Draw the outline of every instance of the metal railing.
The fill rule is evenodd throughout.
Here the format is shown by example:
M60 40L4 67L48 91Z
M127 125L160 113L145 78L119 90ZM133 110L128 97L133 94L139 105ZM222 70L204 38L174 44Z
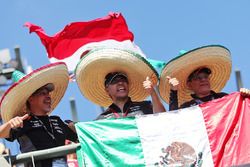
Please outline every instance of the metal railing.
M35 161L40 160L52 158L57 157L64 156L68 154L75 153L78 146L79 147L80 147L80 143L74 143L69 145L61 146L57 147L43 150L29 152L27 153L23 153L13 156L4 156L0 158L0 164L4 164L8 163L9 165L9 166L20 163L27 162L32 162L34 167L35 167ZM4 161L6 162L3 162Z

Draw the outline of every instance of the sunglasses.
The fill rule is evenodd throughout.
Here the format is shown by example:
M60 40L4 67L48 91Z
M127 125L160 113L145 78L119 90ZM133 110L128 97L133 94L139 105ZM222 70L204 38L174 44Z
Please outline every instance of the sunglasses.
M205 75L198 75L194 76L189 80L191 81L192 80L197 81L201 81L203 79L209 79L209 75L207 74L203 74Z
M33 93L32 96L38 96L45 95L49 94L49 91L46 89L39 89Z
M128 83L128 82L127 78L123 77L117 77L110 82L111 85L116 84L120 82L124 82Z

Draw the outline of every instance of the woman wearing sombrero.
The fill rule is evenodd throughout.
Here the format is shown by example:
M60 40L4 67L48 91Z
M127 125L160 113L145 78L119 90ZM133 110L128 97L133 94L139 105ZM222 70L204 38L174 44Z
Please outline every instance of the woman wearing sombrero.
M196 105L215 99L220 98L228 94L221 91L224 87L230 77L232 63L231 62L230 51L223 46L219 45L210 45L194 49L188 52L183 53L166 64L161 73L159 87L160 95L169 105L170 110L175 110L179 108L183 108L192 106ZM249 95L249 90L245 89L241 89L242 95Z
M134 52L122 49L114 48L102 48L89 51L80 61L75 71L77 83L83 95L88 99L98 105L104 107L108 107L106 111L100 115L97 119L110 118L117 118L129 116L134 116L140 114L152 114L155 112L162 112L166 111L153 87L157 82L157 73L151 65L146 60L138 54ZM143 101L151 94L152 102L148 101Z
M64 63L54 63L42 67L25 76L22 72L16 71L12 74L15 83L6 91L1 100L0 106L1 108L1 117L5 123L0 128L0 137L5 138L10 141L17 139L20 145L21 152L26 152L51 148L64 145L66 139L73 141L77 141L77 135L57 116L48 116L59 103L65 92L68 84L69 79L67 67ZM58 163L62 163L67 167L66 157L55 157L57 158L36 161L36 166L49 167Z

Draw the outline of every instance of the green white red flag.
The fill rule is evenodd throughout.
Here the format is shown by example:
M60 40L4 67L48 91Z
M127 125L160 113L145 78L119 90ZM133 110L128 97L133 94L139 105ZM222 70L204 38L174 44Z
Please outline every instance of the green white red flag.
M76 124L76 127L81 147L77 152L79 165L84 166L98 167L103 166L109 166L113 167L120 166L195 166L211 167L214 166L218 167L241 166L245 166L250 165L250 128L249 124L250 116L250 98L244 98L238 93L234 93L219 99L215 100L200 105L171 112L118 119L110 119L88 122L81 122Z

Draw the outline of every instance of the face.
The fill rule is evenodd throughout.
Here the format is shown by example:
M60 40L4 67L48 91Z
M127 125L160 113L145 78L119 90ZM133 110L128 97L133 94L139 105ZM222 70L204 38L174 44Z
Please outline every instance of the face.
M51 111L51 99L49 91L45 88L43 89L41 89L37 91L30 96L28 100L30 105L31 111L31 113L33 108L34 108L38 111L42 112L42 113L46 114Z
M198 74L189 81L188 80L187 85L191 91L192 90L197 96L202 95L210 93L211 89L210 85L209 74L205 73L200 73Z
M106 91L112 99L112 100L116 101L117 100L122 100L127 98L128 96L129 89L128 86L128 82L126 78L122 77L116 77L110 84L105 87Z

